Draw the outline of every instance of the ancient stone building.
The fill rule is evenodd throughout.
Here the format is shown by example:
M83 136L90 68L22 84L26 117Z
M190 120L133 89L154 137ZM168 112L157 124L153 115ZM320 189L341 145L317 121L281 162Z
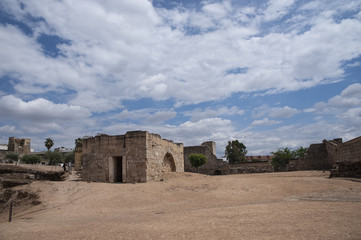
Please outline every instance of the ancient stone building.
M83 139L82 154L82 164L83 180L89 181L112 182L125 182L129 183L153 181L162 179L167 172L184 172L183 144L174 142L169 140L163 139L158 135L149 133L146 131L134 131L128 132L124 135L119 135L113 136L102 134L95 137L87 138Z
M304 157L299 159L297 168L300 170L328 170L341 163L348 165L353 165L361 163L361 136L344 143L343 143L341 138L330 140L325 140L321 143L315 144L311 144L309 148Z
M26 154L25 155L30 153L30 144L31 140L30 139L18 138L13 137L9 137L8 144L8 151L11 152L22 154Z

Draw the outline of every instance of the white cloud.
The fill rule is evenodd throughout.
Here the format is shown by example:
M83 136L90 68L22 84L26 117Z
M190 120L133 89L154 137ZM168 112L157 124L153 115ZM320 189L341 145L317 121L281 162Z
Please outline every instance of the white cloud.
M26 102L12 95L0 97L0 105L1 119L28 120L39 121L43 122L56 120L65 121L69 121L78 120L86 118L90 116L90 114L88 110L79 106L75 106L64 104L56 104L45 99L41 98Z
M254 126L267 126L276 125L282 123L282 121L271 120L267 118L264 118L260 120L255 120L249 125Z
M244 110L240 109L236 106L233 106L229 108L225 106L219 106L217 107L208 107L205 109L200 109L198 108L191 111L187 111L183 113L185 116L189 116L191 117L191 121L196 122L202 119L209 118L219 117L223 116L242 115L245 113Z
M130 120L143 123L144 124L159 124L163 123L168 120L175 118L177 114L176 112L172 110L166 111L156 111L153 109L145 109L129 111L126 109L119 114L115 117L115 119L124 120Z
M271 118L289 118L300 112L300 111L294 108L288 107L290 106L278 107L274 107L272 108L267 106L267 105L263 105L259 107L258 107L253 110L252 116L255 118L264 117L262 116L267 116Z
M350 85L341 92L340 94L333 97L329 99L327 103L325 102L319 102L315 104L312 108L305 109L304 111L307 112L315 112L321 114L338 113L341 111L345 110L361 105L361 85L360 83L356 83Z
M20 132L21 131L17 130L15 126L9 125L3 125L5 126L0 126L0 134L6 135L10 135L19 134Z
M337 107L352 107L357 106L361 104L361 85L360 83L356 83L349 86L341 92L341 94L336 96L332 98L328 101L329 105Z
M287 14L290 9L294 3L294 0L271 0L273 1L269 1L268 6L265 12L264 13L264 17L265 21L268 21L275 20L282 17Z
M262 35L262 22L259 17L263 15L266 20L274 20L286 15L294 6L294 1L279 0L270 2L264 14L249 7L240 7L228 1L217 3L204 2L200 11L192 10L181 7L168 10L154 8L149 1L140 1L102 2L97 1L51 2L36 1L26 4L22 11L15 1L4 2L10 13L15 13L20 20L24 20L27 14L45 19L46 24L41 22L29 24L37 34L32 37L26 36L13 26L2 26L1 57L0 71L2 75L10 73L21 81L14 86L19 93L40 93L70 89L76 92L71 104L78 104L95 112L109 111L119 108L123 99L133 99L141 97L151 97L157 100L165 100L171 98L187 104L218 100L236 92L267 91L271 93L283 91L293 91L318 85L323 82L338 81L343 77L342 62L355 58L361 53L361 42L356 40L361 33L361 23L356 19L348 19L336 22L329 16L318 14L319 18L312 18L312 24L309 30L298 35L292 31L268 33ZM41 33L53 34L70 41L70 44L58 45L64 57L52 58L44 56L40 45L34 38ZM225 71L237 68L249 69L244 73L224 76ZM187 33L193 25L204 29L198 34L192 36ZM239 24L242 17L247 17L249 24ZM308 19L302 20L307 25Z

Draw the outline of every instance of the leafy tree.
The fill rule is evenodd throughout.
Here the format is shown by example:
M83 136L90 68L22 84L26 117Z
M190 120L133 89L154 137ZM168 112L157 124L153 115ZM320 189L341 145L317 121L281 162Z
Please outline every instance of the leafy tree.
M188 158L189 159L192 166L195 167L196 167L198 173L198 168L203 165L207 162L207 159L205 155L201 154L190 154Z
M71 152L69 152L65 154L64 159L64 163L70 163L68 162L74 163L75 159L75 152L73 151Z
M299 148L294 151L295 153L295 158L297 159L303 157L304 155L308 150L308 148L305 148L301 147Z
M22 161L28 164L33 164L40 163L41 161L41 157L37 155L26 155L22 157Z
M293 151L286 147L287 148L279 148L278 151L274 152L270 152L273 156L271 163L274 167L276 172L277 171L278 171L285 167L289 162L289 160L294 159L295 159L296 156L295 151Z
M19 157L20 156L16 153L9 153L5 155L5 159L8 160L9 160L10 163L12 163L16 161L18 161Z
M82 147L83 141L83 139L82 138L79 138L75 139L75 145L77 148Z
M247 153L246 146L242 143L241 143L237 140L233 140L235 141L228 141L228 145L227 145L225 150L225 154L229 163L240 163L245 161L245 156Z
M45 155L46 159L50 160L49 161L49 165L56 165L63 162L63 156L60 152L56 151L48 151Z
M49 152L51 148L54 144L54 142L51 138L47 138L45 142L45 146L48 150Z

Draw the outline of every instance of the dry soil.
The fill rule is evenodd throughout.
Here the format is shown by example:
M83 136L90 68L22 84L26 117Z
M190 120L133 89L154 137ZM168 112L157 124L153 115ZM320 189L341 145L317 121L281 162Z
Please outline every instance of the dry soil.
M138 184L89 183L78 181L74 172L65 182L36 181L26 186L19 186L15 188L37 193L42 204L34 206L19 206L14 208L13 222L8 222L8 212L3 213L0 217L0 239L171 239L344 239L361 239L361 182L354 179L328 179L329 172L302 171L297 172L239 175L211 176L189 173L172 173L167 175L164 181Z

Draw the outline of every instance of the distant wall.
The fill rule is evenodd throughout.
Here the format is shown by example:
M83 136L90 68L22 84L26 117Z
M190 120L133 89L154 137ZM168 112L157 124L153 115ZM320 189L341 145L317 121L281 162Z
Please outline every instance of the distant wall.
M342 139L339 138L331 140L325 140L321 143L315 144L310 145L310 146L304 157L299 159L298 166L298 170L328 170L332 168L338 162L346 162L353 163L361 161L361 137L359 137L344 143L343 144Z
M8 144L8 151L11 152L22 154L28 154L31 152L30 149L31 140L29 139L21 138L9 137Z
M230 174L234 174L251 173L267 173L272 172L274 171L274 167L269 163L271 162L244 162L246 163L229 164L230 172Z
M192 166L189 160L189 156L192 154L202 154L206 156L207 160L207 162L203 165L198 168L198 172L204 174L214 175L215 174L229 174L229 169L228 164L224 163L222 159L217 159L216 155L215 154L215 143L213 142L205 142L201 144L203 145L197 146L192 146L184 147L184 170L187 172L197 172L197 169L193 167Z

